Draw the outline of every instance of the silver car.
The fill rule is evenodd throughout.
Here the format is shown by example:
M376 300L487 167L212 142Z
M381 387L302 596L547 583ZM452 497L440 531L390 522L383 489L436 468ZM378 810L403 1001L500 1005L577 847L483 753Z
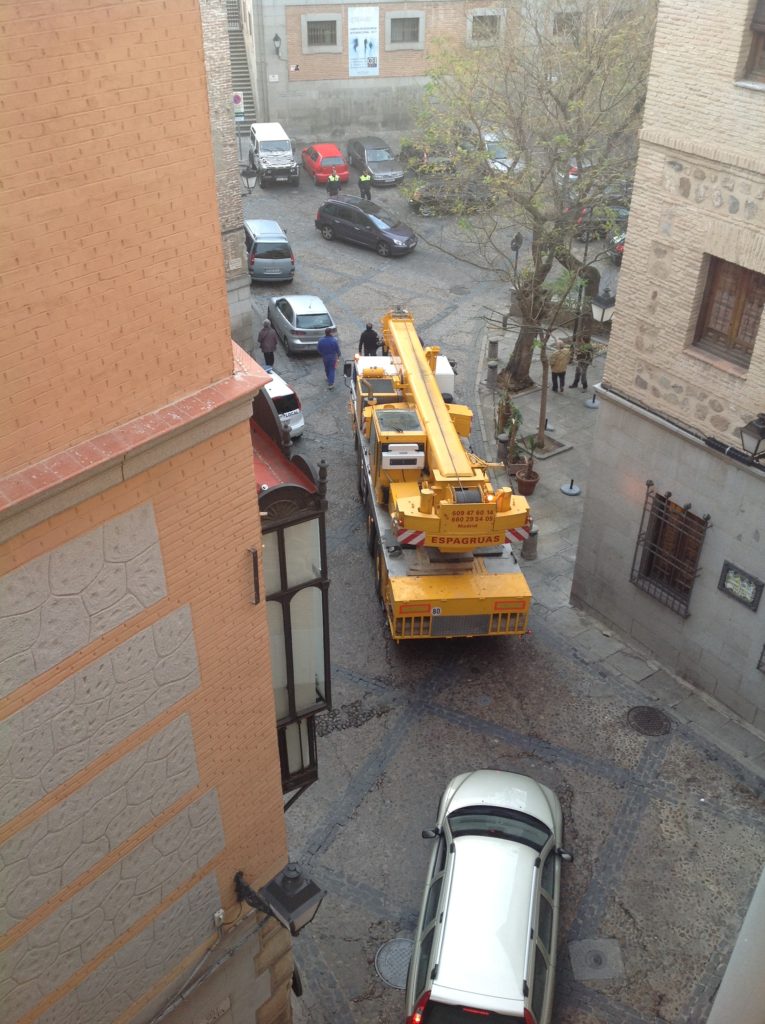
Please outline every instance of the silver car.
M290 353L317 350L318 342L328 327L334 329L336 325L322 300L313 295L290 295L288 296L274 296L269 299L267 316L286 349Z
M404 178L404 169L394 156L389 146L381 138L372 136L349 139L347 146L348 160L349 165L356 167L360 172L367 171L371 177L371 184L377 186L398 184Z
M561 848L563 825L559 799L549 788L523 775L495 770L479 770L454 777L441 798L436 825L421 834L435 841L415 939L406 990L406 1024L451 1024L457 1020L522 1021L531 1024L550 1024L555 973L561 862L574 859Z

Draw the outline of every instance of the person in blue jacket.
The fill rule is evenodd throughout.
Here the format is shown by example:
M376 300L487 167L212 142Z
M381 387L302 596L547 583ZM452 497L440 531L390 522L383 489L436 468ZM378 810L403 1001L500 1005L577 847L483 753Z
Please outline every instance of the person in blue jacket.
M335 369L338 361L341 357L341 351L337 337L335 335L335 329L327 327L325 331L325 335L318 341L318 351L322 358L327 379L329 389L333 389L335 382Z

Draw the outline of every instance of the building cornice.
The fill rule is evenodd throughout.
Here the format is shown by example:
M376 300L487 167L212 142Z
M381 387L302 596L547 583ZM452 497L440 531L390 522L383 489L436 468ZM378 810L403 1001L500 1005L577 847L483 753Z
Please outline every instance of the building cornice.
M0 478L0 541L4 541L58 513L144 472L156 465L248 419L251 414L252 398L270 378L236 343L232 342L233 363L231 376L216 381L164 407L151 411Z

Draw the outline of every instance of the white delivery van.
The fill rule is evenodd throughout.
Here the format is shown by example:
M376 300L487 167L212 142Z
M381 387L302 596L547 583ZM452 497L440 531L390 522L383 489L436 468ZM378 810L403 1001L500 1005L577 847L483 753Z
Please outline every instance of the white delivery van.
M260 187L265 188L267 184L282 182L295 186L299 185L299 166L295 157L292 143L280 123L253 123L250 128L249 157L250 167L256 171Z

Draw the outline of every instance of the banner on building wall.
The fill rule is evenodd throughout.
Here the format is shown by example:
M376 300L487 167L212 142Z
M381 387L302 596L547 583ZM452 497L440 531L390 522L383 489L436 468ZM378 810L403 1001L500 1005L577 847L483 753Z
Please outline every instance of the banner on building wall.
M379 72L379 7L350 7L348 11L348 33L349 77L360 77L377 76Z

